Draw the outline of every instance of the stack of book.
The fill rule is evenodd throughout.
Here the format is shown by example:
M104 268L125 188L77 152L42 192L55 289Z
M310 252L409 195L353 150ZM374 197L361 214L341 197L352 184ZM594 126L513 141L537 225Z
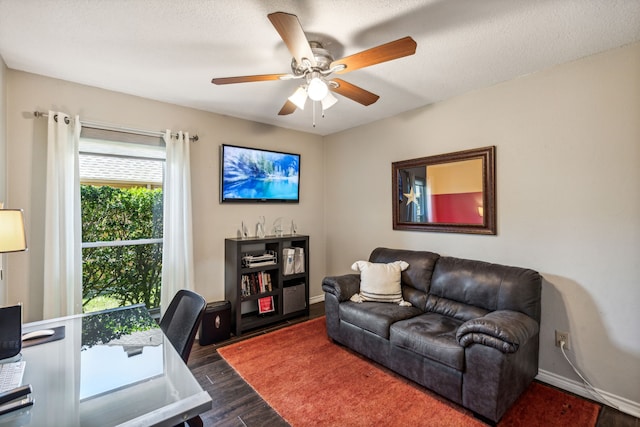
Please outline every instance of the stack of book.
M258 272L246 274L242 274L241 278L242 296L248 296L273 291L272 282L270 273L262 271L263 272Z

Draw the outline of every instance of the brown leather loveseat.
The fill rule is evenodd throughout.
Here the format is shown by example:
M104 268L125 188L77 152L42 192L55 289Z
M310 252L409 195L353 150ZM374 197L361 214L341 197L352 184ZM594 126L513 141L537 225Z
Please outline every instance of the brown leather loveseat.
M533 270L453 257L443 257L433 252L377 248L370 254L369 263L385 264L401 261L408 263L408 268L401 272L402 304L372 301L356 302L351 299L360 292L360 273L324 278L326 323L329 337L439 394L469 409L482 420L496 424L538 373L539 331L541 304L541 276Z

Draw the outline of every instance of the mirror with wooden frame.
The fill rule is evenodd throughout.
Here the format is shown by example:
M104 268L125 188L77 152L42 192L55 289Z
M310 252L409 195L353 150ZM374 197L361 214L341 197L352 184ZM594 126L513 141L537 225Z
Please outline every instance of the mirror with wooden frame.
M496 235L495 164L495 146L481 148L396 162L392 164L393 229L398 230L427 231Z

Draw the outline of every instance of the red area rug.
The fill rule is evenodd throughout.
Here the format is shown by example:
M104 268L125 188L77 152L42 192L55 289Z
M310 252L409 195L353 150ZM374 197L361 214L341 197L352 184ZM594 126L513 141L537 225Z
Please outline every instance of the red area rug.
M292 426L484 426L470 412L330 341L327 336L324 317L322 317L220 348L219 353L257 392L260 396ZM600 409L599 405L538 383L533 383L505 415L500 423L500 427L523 426L595 426Z

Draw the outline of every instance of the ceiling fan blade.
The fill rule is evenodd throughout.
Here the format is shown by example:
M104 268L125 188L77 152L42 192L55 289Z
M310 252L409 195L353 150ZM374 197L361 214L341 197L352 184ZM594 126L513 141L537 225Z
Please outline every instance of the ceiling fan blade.
M346 69L335 72L339 74L345 73L369 66L415 54L417 43L410 37L405 37L394 41L390 42L334 61L331 63L330 68L340 65L346 65Z
M296 15L282 12L276 12L268 15L269 19L275 28L293 56L299 64L302 64L302 59L307 58L312 66L317 66L316 61L308 41L300 23Z
M288 115L293 113L296 109L296 105L291 102L292 101L287 100L279 112L278 115Z
M212 78L212 83L217 85L232 84L238 83L253 82L275 80L280 80L289 76L289 74L267 74L263 75L239 76L234 77L216 78Z
M366 106L370 105L376 102L379 98L379 96L347 82L341 79L333 79L333 82L337 83L338 87L332 88L331 86L331 90L354 101Z

